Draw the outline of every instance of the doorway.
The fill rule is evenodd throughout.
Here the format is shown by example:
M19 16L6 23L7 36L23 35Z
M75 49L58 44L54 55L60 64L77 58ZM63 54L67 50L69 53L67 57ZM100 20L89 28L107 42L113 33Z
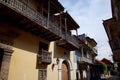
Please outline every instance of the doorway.
M62 80L69 80L69 69L66 61L65 60L62 64Z

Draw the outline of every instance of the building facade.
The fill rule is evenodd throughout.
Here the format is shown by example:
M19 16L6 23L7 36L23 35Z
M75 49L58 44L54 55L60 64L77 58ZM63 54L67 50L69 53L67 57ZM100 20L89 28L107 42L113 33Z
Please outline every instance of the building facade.
M74 72L76 80L93 80L94 75L93 75L95 71L94 70L94 62L95 58L97 55L97 51L96 46L97 44L95 40L91 38L86 36L83 34L84 35L79 35L78 37L80 41L81 45L79 50L75 50L73 53L74 57L74 61L73 59L74 63L73 61L74 67Z
M0 11L1 9L0 16L0 80L73 80L77 79L77 80L81 77L82 80L84 71L90 71L87 69L90 69L90 65L92 65L94 61L94 57L97 55L94 48L96 46L96 42L92 39L86 36L84 41L80 36L73 36L71 32L71 30L76 30L76 34L79 27L79 26L73 19L69 14L68 12L64 12L64 7L60 4L58 0L0 0Z
M74 73L73 68L74 68L71 62L72 56L71 54L70 56L70 51L77 50L79 50L80 45L77 37L73 36L72 35L70 31L73 30L78 30L76 29L80 27L79 26L72 18L69 14L68 12L64 12L64 7L60 4L58 0L0 0L0 11L1 9L0 16L0 80L74 80L73 71Z
M113 53L113 60L116 62L120 62L120 27L119 29L120 23L120 1L118 0L111 0L112 15L112 18L111 18L107 20L103 21L103 24L109 39L109 43Z

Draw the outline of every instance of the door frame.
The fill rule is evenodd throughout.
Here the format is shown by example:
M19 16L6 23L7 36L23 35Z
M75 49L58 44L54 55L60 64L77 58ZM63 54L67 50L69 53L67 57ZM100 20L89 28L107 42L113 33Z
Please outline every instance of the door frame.
M68 57L66 56L62 56L64 57L59 58L58 71L58 80L62 80L62 63L65 61L67 64L69 72L69 77L68 75L69 79L70 80L71 80L72 75L72 71L73 71L71 63Z

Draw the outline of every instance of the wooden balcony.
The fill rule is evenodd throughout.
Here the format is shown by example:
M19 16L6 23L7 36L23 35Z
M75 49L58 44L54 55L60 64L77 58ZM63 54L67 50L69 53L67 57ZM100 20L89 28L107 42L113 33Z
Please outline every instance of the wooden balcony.
M90 48L95 55L97 56L98 53L96 47L90 47Z
M120 51L120 41L109 41L111 47L113 52L116 51Z
M47 51L42 49L42 50L39 51L38 56L38 63L41 64L41 63L46 64L50 64L52 61L51 57L51 53Z
M54 24L53 24L50 20L48 25L47 21L48 23L48 19L42 15L35 9L30 6L29 6L25 3L24 3L20 0L0 0L0 11L1 9L0 16L0 21L6 21L23 30L27 32L29 32L37 36L48 40L51 41L57 40L61 38L60 32L60 28Z
M120 61L120 41L109 41L113 54L113 57L114 61Z
M80 47L78 39L74 36L69 35L71 34L65 34L67 35L64 34L61 40L56 41L57 45L71 51L74 50L79 49L79 45Z
M77 59L78 63L85 63L92 64L93 63L92 59L84 57L78 57Z
M97 50L95 47L91 49L93 50L95 54L98 54Z
M19 0L0 0L0 11L1 9L0 16L0 21L6 21L6 22L11 24L15 26L20 29L30 33L34 35L44 39L50 41L60 40L60 41L57 42L59 46L63 47L67 49L72 50L79 49L79 43L77 39L73 36L72 36L69 34L63 34L66 32L60 32L62 31L60 27L60 26L55 25L52 21L49 20L49 23L48 20L48 19L35 9L33 7L26 4ZM61 44L61 41L62 39L62 42L65 42L65 44Z

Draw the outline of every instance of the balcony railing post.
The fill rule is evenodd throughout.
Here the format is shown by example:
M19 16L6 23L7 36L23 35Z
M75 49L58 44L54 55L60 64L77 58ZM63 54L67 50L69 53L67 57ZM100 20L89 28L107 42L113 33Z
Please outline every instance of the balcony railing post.
M60 34L61 36L62 34L62 24L61 23L62 23L61 19L62 21L61 14L60 12Z
M48 2L48 18L47 23L47 27L49 27L49 23L50 17L50 0Z
M67 18L65 18L65 39L67 39Z
M51 53L43 49L41 49L39 53L40 62L45 63L51 63Z

